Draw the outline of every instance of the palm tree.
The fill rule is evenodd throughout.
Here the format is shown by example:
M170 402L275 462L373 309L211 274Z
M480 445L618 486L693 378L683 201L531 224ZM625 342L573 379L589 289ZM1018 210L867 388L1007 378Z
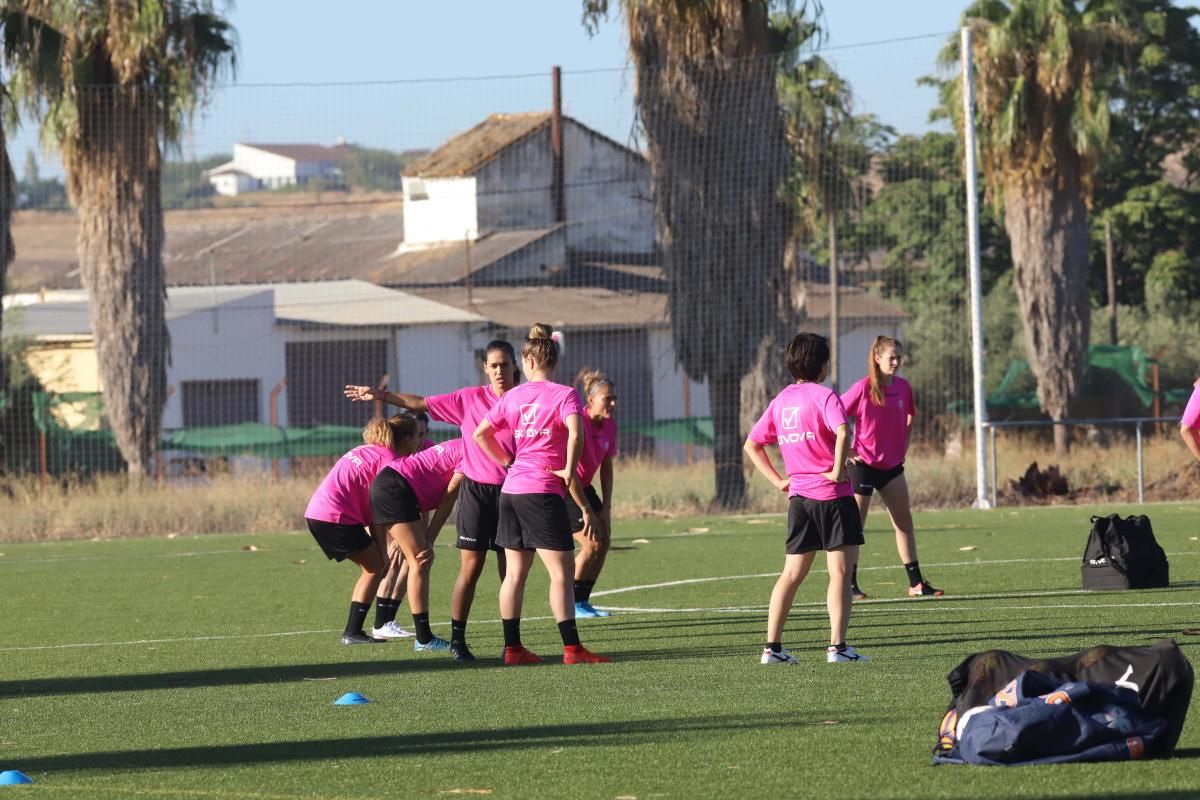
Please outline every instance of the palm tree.
M1055 420L1066 419L1082 384L1090 332L1088 209L1096 160L1109 135L1109 98L1105 91L1105 77L1115 44L1125 38L1121 27L1108 16L1111 3L1068 0L980 0L963 11L963 24L972 28L980 162L992 200L1000 207L1011 245L1016 293L1022 312L1028 353L1042 409ZM953 65L958 59L957 36L940 56L943 65ZM1066 426L1055 426L1055 448L1061 453L1068 448ZM957 114L962 104L953 98L958 86L953 81L949 102Z
M620 0L636 75L636 101L647 140L674 345L680 363L690 376L708 380L714 427L716 503L729 508L744 505L745 491L740 430L741 380L754 365L763 339L777 316L777 299L784 291L783 250L787 229L787 209L781 191L787 172L787 143L776 91L777 55L782 44L771 24L770 0ZM608 13L609 0L584 0L584 19L593 24Z
M16 255L11 231L12 215L16 207L16 179L7 151L3 112L0 108L0 298L6 293L7 268ZM8 387L7 361L0 353L0 411L3 410L5 393ZM0 105L5 104L8 98L7 92L0 84ZM3 330L2 309L0 309L0 336Z
M70 197L81 218L77 246L83 285L87 290L107 416L132 479L141 479L157 446L166 396L166 369L171 348L165 321L165 278L162 257L164 235L161 199L162 145L176 142L183 124L203 100L213 81L234 63L233 30L214 10L211 0L7 0L2 3L6 59L12 71L10 87L42 121L43 136L56 144L62 154Z

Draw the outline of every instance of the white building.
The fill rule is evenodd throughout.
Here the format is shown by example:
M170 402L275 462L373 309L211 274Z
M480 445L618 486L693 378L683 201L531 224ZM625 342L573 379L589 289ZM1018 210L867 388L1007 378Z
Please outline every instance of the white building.
M473 128L453 138L409 167L402 179L404 195L404 240L399 252L456 244L514 231L545 231L552 234L552 252L543 256L553 265L565 263L567 252L652 255L655 251L655 229L648 163L641 154L564 115L562 119L562 181L556 184L550 112L492 115Z
M348 149L343 141L332 147L309 144L268 144L234 143L232 160L205 173L217 194L230 196L263 188L274 189L292 185L303 185L315 177L340 182L342 178L340 165Z
M166 322L171 339L170 392L162 421L165 429L257 422L304 427L327 424L362 424L374 409L345 401L341 389L347 382L377 385L386 374L392 389L411 386L425 393L448 392L482 380L471 353L484 319L477 314L355 279L303 283L169 287ZM33 339L26 355L32 369L49 392L103 392L84 290L58 291L51 302L38 302L37 294L20 298L21 308L3 334ZM71 428L70 418L59 421Z

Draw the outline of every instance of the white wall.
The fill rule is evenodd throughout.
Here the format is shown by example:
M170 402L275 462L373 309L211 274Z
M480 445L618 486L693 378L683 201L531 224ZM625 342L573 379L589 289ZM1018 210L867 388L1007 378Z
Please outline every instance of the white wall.
M258 180L246 174L235 172L228 172L211 176L209 180L215 191L224 196L235 196L241 193L257 190L258 186Z
M242 144L235 143L233 150L233 166L260 180L267 189L297 183L296 162L292 159L264 151Z
M684 373L677 364L670 328L665 327L648 330L648 356L651 362L654 392L653 403L655 419L669 419L689 416L685 411ZM688 380L690 400L690 417L708 417L711 413L710 400L706 382Z
M553 225L555 212L552 199L551 184L553 162L549 126L521 142L506 149L496 158L481 167L476 174L478 181L479 226L482 231L543 228Z
M567 219L572 222L568 229L568 247L574 250L650 254L655 253L655 225L648 163L643 159L568 120L564 126L564 152L565 194Z
M475 177L417 179L406 177L402 179L405 198L403 211L404 243L406 247L418 246L444 242L461 242L466 235L473 240L479 237L479 226L476 201L476 181ZM418 180L423 182L427 200L410 199L414 185Z
M269 420L268 396L272 388L285 374L285 337L275 325L273 291L266 291L226 303L213 309L199 311L168 321L172 355L167 380L173 390L167 399L162 426L167 429L183 427L181 382L195 380L258 379L260 384L260 421ZM286 425L286 402L279 403L280 423Z

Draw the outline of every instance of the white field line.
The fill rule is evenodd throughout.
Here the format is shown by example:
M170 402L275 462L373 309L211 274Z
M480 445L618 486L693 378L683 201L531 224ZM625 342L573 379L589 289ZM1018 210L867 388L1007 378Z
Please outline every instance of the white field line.
M592 597L609 596L628 592L713 582L777 577L780 573L776 572L748 574L732 576L719 576L683 579L657 583L630 586L592 592ZM1063 557L984 560L934 563L922 565L927 568L962 567L987 566L1022 563L1042 563L1081 560L1078 556ZM885 566L859 566L859 572L898 569L893 565ZM1200 555L1196 552L1167 553L1171 557ZM828 571L814 567L809 573L822 573Z
M984 607L957 605L958 601L1000 599L1029 593L1025 590L1017 592L954 596L950 599L938 598L917 599L905 597L868 600L854 603L860 613L880 612L884 609L870 609L871 605L880 606L897 603L907 603L912 609L943 611L1035 610L1050 608L1107 608L1197 606L1200 602L1121 603L1113 604L1079 604L1000 606L991 605ZM47 645L0 647L0 652L6 652L145 645L286 637L308 635L328 635L338 633L336 629L324 629L248 634L239 634L100 642L68 643ZM722 581L776 577L778 572L696 578L616 588L592 593L592 597L606 596L627 592ZM671 608L616 607L605 605L609 610L633 614L733 613L762 612L766 606ZM1003 564L1075 561L1077 556L1034 559L1014 559L954 562L926 565L930 567L979 566ZM1082 590L1055 590L1043 592L1042 596L1082 595L1094 593ZM794 604L793 608L824 608L824 601ZM501 620L473 620L473 624L499 624ZM1172 557L1200 555L1194 552L1169 553ZM890 566L860 567L862 571L894 568ZM522 618L528 621L547 621L552 616ZM208 553L187 553L161 557L201 555ZM215 553L251 552L239 551L207 551ZM815 568L812 572L824 572Z

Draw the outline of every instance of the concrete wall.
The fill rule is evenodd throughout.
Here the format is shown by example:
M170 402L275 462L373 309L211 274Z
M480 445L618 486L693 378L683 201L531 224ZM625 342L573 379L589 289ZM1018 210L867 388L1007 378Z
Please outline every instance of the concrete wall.
M655 225L648 163L640 157L604 138L568 121L564 126L564 152L565 192L567 219L572 223L568 229L568 248L577 251L653 254L655 250Z
M648 349L653 379L654 392L653 405L655 419L669 419L687 417L707 417L711 415L711 409L707 383L688 379L685 395L685 374L677 363L670 330L667 326L650 330Z
M260 421L269 421L268 397L271 390L284 375L284 334L274 323L274 292L267 290L219 306L214 309L199 311L168 321L172 347L171 365L168 369L168 385L173 388L164 411L163 427L169 429L183 427L182 386L183 381L246 379L258 380L260 392ZM280 424L286 425L286 404L280 403Z
M550 130L548 126L519 143L508 148L496 158L482 166L477 172L477 200L479 211L479 224L481 231L545 228L554 224L554 209L551 192L552 161Z
M404 246L409 247L445 242L461 242L466 237L478 239L480 226L477 214L476 195L476 177L415 179L406 177L402 179L405 199L403 211ZM420 185L427 199L415 199L415 189Z

